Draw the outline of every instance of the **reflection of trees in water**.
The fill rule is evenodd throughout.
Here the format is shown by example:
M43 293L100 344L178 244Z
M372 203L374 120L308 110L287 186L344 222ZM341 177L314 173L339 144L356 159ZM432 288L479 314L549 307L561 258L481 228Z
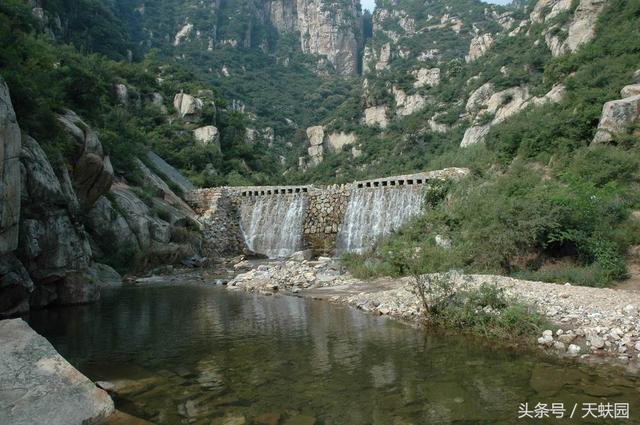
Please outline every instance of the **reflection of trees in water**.
M346 307L285 296L266 297L201 286L177 286L161 288L138 288L107 291L99 304L33 312L31 319L34 328L49 338L65 357L82 369L88 365L100 372L100 379L159 373L168 376L167 393L174 394L177 382L186 381L180 390L197 397L214 393L252 414L268 410L296 409L320 415L327 423L400 423L404 421L505 420L512 417L516 406L532 394L530 387L531 372L539 359L526 355L498 350L465 338L426 334L421 330ZM562 370L563 365L549 364L550 371ZM157 391L148 395L160 404ZM134 368L136 364L145 367L147 371ZM169 408L177 415L178 405ZM223 408L210 406L208 412Z

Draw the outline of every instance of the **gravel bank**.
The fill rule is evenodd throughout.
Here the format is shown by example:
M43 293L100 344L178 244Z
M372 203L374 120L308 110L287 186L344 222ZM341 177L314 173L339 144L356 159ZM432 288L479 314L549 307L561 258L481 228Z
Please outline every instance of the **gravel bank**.
M533 305L554 324L553 328L545 330L537 341L540 348L556 355L573 357L590 362L607 362L623 365L633 372L640 372L640 293L631 291L564 285L520 280L501 276L452 274L456 288L479 286L484 283L491 283L503 288L510 295ZM420 307L418 299L412 292L409 278L364 281L353 278L336 262L328 258L320 258L319 261L287 261L271 262L252 268L251 263L241 262L235 265L236 270L242 272L229 282L229 288L268 294L279 292L324 299L339 303L346 303L362 310L410 321L420 321Z

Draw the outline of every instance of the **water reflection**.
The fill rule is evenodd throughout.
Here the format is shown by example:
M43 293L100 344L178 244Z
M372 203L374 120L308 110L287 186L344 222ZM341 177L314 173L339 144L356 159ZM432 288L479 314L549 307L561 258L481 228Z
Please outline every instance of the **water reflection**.
M33 328L46 336L67 359L94 380L117 381L121 392L116 404L122 409L160 423L223 423L231 418L246 418L248 423L263 414L275 424L297 419L299 423L334 424L511 424L517 421L518 404L525 402L627 402L640 419L640 391L637 378L620 376L622 372L598 371L511 352L490 349L467 339L426 335L420 330L348 308L284 296L268 297L229 292L225 289L188 285L171 287L128 288L106 292L99 304L36 312L29 318ZM608 423L600 418L592 423Z

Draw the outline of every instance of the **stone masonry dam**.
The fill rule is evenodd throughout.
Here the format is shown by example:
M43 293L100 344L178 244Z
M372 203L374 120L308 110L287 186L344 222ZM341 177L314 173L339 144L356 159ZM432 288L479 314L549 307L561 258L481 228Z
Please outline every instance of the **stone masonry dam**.
M423 210L426 189L445 180L459 180L470 172L466 168L448 168L442 170L361 181L341 185L259 186L223 187L197 189L187 194L186 199L200 216L207 245L205 249L209 255L220 256L249 252L276 258L288 257L296 251L311 249L316 254L333 255L345 252L361 252L372 246L379 238L391 232Z

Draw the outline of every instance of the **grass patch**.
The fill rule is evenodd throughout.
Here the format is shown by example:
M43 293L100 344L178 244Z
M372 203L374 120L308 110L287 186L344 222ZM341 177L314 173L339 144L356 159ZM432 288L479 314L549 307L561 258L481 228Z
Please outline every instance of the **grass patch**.
M433 275L417 275L413 277L413 288L422 305L423 320L427 326L459 331L486 337L505 339L517 339L534 337L547 327L548 322L534 307L506 295L504 289L494 284L484 283L477 287L470 287L467 283L463 283L462 287L454 287L455 276L451 273Z

